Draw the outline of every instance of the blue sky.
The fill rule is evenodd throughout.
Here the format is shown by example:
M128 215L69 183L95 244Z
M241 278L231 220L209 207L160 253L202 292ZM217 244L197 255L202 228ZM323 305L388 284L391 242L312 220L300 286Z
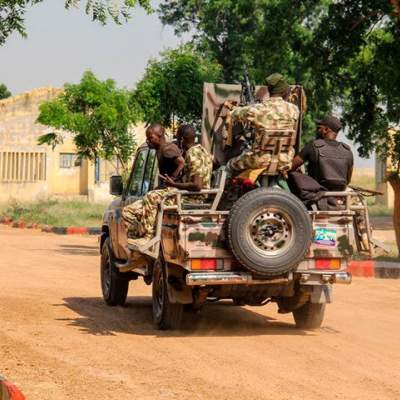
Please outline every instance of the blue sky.
M4 46L0 47L0 82L6 84L14 95L37 87L50 86L62 87L65 82L78 82L85 70L91 70L101 79L112 78L121 86L131 88L141 77L149 59L158 55L160 51L177 46L185 40L175 36L172 27L163 27L156 14L148 15L141 9L137 9L129 22L120 26L111 22L105 26L92 22L82 9L64 10L64 0L48 0L38 5L30 8L26 15L27 40L15 33L9 38ZM356 156L356 167L373 167L373 160L364 160Z

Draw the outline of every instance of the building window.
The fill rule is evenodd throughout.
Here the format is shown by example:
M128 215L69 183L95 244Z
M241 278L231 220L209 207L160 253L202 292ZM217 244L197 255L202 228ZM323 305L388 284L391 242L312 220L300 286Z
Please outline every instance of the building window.
M71 168L75 167L75 163L77 159L77 155L73 153L60 153L60 158L59 167L62 168Z
M0 182L27 182L46 181L46 154L41 152L0 152Z

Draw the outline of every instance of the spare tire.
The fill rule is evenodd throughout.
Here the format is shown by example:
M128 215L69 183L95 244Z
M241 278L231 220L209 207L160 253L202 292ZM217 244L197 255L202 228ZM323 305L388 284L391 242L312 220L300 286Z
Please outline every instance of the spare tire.
M303 203L293 194L277 189L258 188L244 195L235 203L230 212L228 227L228 238L231 250L243 267L256 274L268 277L281 275L294 270L303 259L309 249L312 238L312 223L309 215Z

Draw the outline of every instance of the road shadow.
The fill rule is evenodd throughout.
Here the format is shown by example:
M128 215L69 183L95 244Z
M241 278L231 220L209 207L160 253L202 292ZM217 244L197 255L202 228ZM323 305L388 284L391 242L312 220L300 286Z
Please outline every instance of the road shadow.
M141 297L129 297L125 307L110 307L105 304L102 298L96 297L87 298L77 297L64 298L64 303L56 306L64 306L80 315L74 318L58 319L66 322L70 325L78 328L85 333L95 335L114 335L118 333L122 333L163 337L208 336L249 336L272 335L313 335L313 332L296 329L293 323L282 322L247 308L235 306L230 300L206 305L198 315L191 312L184 312L183 322L180 330L172 331L160 331L154 328L152 321L152 307L150 295Z
M61 244L59 249L55 250L56 252L68 255L82 255L95 256L99 256L99 250L97 246L79 245L65 245Z

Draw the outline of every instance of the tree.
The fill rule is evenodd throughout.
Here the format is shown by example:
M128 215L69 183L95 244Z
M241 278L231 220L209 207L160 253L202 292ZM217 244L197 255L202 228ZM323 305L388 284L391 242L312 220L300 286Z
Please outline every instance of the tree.
M92 20L105 24L110 17L115 23L119 24L124 20L128 20L132 9L139 5L149 12L151 11L150 0L85 0L85 10L87 14L91 16ZM25 37L26 33L24 23L25 13L30 6L43 2L43 0L0 0L0 45L3 45L10 34L15 31ZM78 6L82 0L64 0L66 9Z
M12 95L5 84L0 84L0 100L3 99L10 97Z
M315 85L311 67L308 63L306 50L312 42L315 22L326 8L326 1L316 0L297 1L294 8L292 0L273 1L269 0L213 0L205 1L189 0L169 1L165 0L160 3L159 12L162 23L174 26L177 34L193 32L193 43L195 47L208 54L222 66L224 82L234 82L242 79L245 65L249 71L251 80L257 84L263 84L266 76L278 71L284 74L291 83L302 83L306 90L309 101L309 110L304 122L305 139L314 137L315 127L313 120L329 111L332 106L328 93ZM318 101L313 100L318 97Z
M85 72L79 84L65 84L63 93L55 99L44 103L40 106L39 123L54 128L55 132L43 135L38 140L39 144L47 144L53 147L63 142L65 132L72 133L74 142L77 148L79 157L91 160L101 157L111 161L117 159L125 172L127 168L127 163L133 153L135 145L134 137L130 132L130 126L138 120L138 114L130 108L130 96L128 92L117 88L113 80L100 81L90 72Z
M336 2L332 2L315 32L315 42L313 48L314 58L321 61L313 66L319 81L328 81L334 89L332 94L344 111L344 117L349 129L349 137L359 144L359 155L367 157L375 150L378 157L388 163L387 179L393 188L395 196L394 213L393 217L398 247L400 253L400 135L397 129L390 129L400 125L400 94L397 89L400 85L400 71L398 67L400 60L400 2L395 0L343 0Z
M143 78L138 83L132 95L132 102L142 110L143 121L150 122L158 121L169 127L175 122L182 122L200 124L202 109L202 89L204 81L217 82L221 80L221 68L214 62L198 52L194 51L189 45L175 50L163 52L160 60L150 60Z

